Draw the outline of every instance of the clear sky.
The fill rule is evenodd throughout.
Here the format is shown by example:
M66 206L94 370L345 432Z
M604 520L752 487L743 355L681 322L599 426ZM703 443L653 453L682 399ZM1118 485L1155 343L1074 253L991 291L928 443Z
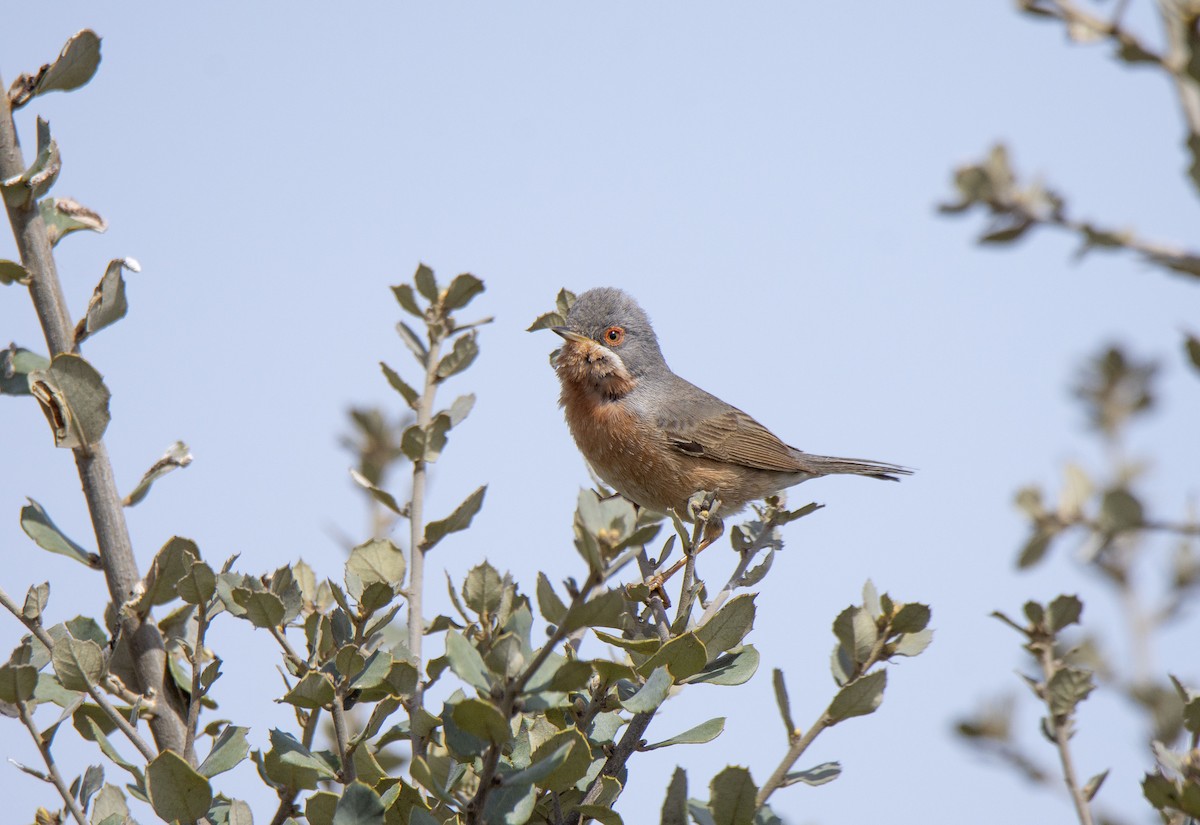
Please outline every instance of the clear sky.
M376 365L412 366L392 327L401 314L388 289L426 261L442 279L470 270L488 285L471 310L497 317L481 334L480 361L446 393L475 392L479 402L436 468L429 509L435 517L487 482L488 499L472 530L442 542L430 560L431 614L443 609L442 568L458 579L484 556L531 591L539 568L558 581L582 569L571 545L571 510L587 475L556 406L557 382L545 359L555 336L523 332L562 287L620 286L635 295L653 318L670 366L809 451L898 462L919 469L899 486L852 478L821 479L794 490L791 502L822 501L827 509L785 529L786 548L763 588L753 641L764 655L758 675L744 688L696 687L669 704L650 731L662 739L720 712L731 718L716 746L670 748L637 757L620 810L629 824L654 820L674 764L688 768L694 796L725 763L747 764L761 783L787 747L771 696L770 669L785 669L797 718L806 725L832 696L830 622L869 579L899 599L931 603L937 636L927 653L894 669L881 711L823 734L801 765L839 759L845 774L827 787L784 789L772 802L790 823L853 821L885 812L893 823L1069 821L1067 797L1031 789L954 742L952 721L984 698L1021 690L1019 640L987 613L1078 590L1098 628L1114 627L1113 604L1061 546L1045 568L1018 575L1011 562L1026 530L1011 495L1030 480L1056 487L1064 460L1103 466L1065 389L1081 358L1112 339L1164 360L1163 411L1136 431L1133 447L1155 457L1146 492L1161 517L1177 516L1197 493L1199 383L1179 361L1179 330L1199 327L1200 288L1116 255L1071 264L1072 240L1042 233L1009 251L974 246L981 220L938 217L954 165L980 157L996 138L1010 142L1017 166L1065 190L1076 213L1180 243L1195 237L1196 200L1183 175L1182 131L1169 86L1154 73L1122 70L1102 48L1070 47L1058 28L1018 16L1009 2L934 3L340 4L269 3L14 5L0 34L0 71L5 83L51 59L74 30L90 26L104 37L100 74L81 91L38 98L19 117L28 158L36 113L49 118L65 163L54 194L74 196L109 219L107 235L75 235L59 245L59 268L77 318L110 257L136 256L143 270L128 276L130 316L85 345L114 395L107 442L124 490L177 438L191 445L196 463L161 482L128 517L142 568L170 535L191 536L214 563L239 552L244 571L269 571L301 555L324 575L342 576L338 534L366 537L366 511L338 442L351 404L401 405ZM18 510L32 495L77 542L93 544L70 454L54 448L41 414L29 400L0 399L5 468L0 475L0 584L14 596L50 577L52 621L103 610L101 577L37 549L18 528ZM1085 777L1112 766L1100 803L1145 819L1137 783L1152 759L1121 701L1100 696L1083 706L1076 746ZM281 688L269 638L221 620L209 640L228 662L214 698L264 746L269 726L291 724L267 694ZM0 289L0 342L45 348L21 288ZM8 766L0 776L13 817L56 802L52 790ZM246 765L222 787L268 818L272 799ZM1155 662L1195 685L1200 675L1181 630ZM68 772L97 759L65 730L55 745ZM33 765L38 755L10 721L4 754ZM0 641L11 647L20 628L0 617ZM1050 767L1055 754L1034 734L1027 740ZM719 555L710 562L713 579L732 564ZM16 255L3 231L0 258Z

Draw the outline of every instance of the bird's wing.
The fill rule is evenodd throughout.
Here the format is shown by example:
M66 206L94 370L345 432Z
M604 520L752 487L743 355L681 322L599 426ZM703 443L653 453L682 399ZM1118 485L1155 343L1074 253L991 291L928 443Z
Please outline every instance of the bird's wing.
M794 450L749 415L694 387L690 387L691 391L687 404L671 404L659 411L658 426L672 448L684 454L753 468L786 472L801 470Z

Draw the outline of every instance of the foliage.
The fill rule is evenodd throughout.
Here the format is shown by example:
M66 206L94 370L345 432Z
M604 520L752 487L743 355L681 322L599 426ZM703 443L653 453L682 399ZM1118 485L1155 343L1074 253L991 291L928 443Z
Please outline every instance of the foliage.
M50 623L51 583L32 585L22 604L0 591L0 602L29 632L0 669L0 711L20 721L38 747L43 767L17 766L55 788L63 807L35 812L37 822L131 823L130 802L140 802L165 822L249 823L250 806L221 792L223 774L250 763L279 800L272 822L349 823L620 823L613 805L632 777L628 762L639 752L716 740L726 719L711 718L649 744L644 737L663 703L698 684L737 687L755 675L760 656L751 642L759 586L783 546L780 528L820 509L815 503L792 510L770 497L729 534L739 563L724 585L710 587L700 572L698 556L723 533L719 500L702 490L668 520L592 490L581 491L572 530L581 572L559 584L540 574L531 594L485 560L449 584L455 614L426 620L421 610L425 559L448 535L467 530L486 502L486 485L437 519L424 516L426 482L475 404L469 393L438 409L437 392L471 367L479 352L479 328L492 319L459 320L485 284L469 273L442 284L425 264L392 291L406 319L396 329L421 373L416 382L384 362L381 372L412 414L355 410L352 477L375 508L369 538L349 549L341 580L320 580L302 559L268 573L247 573L231 558L218 566L186 537L167 540L143 576L136 569L122 509L144 501L153 483L193 460L185 443L174 443L125 497L114 489L102 440L111 415L102 373L80 354L80 346L127 314L125 271L140 270L131 257L110 261L78 325L71 325L49 250L72 230L104 230L104 219L68 199L48 198L62 163L47 123L37 120L38 156L28 168L4 170L1 187L23 260L0 263L3 283L29 288L52 351L46 357L14 345L3 353L2 393L35 398L47 416L57 446L74 451L97 532L98 553L70 540L32 498L21 512L21 524L39 547L103 570L111 593L120 595L103 618ZM868 581L861 605L849 607L834 620L833 695L808 729L796 727L782 671L772 677L789 744L775 772L759 786L745 767L730 766L710 780L707 799L689 798L687 773L679 769L666 792L662 822L774 823L768 800L780 787L828 783L841 772L837 762L792 770L810 744L826 729L880 708L890 660L920 654L931 640L929 607L881 595ZM216 708L224 663L209 632L232 620L246 622L281 654L286 689L255 698L291 706L295 727L270 730L268 748L252 750L249 725L204 715ZM14 82L0 112L0 157L21 161L12 112L44 93L83 86L99 66L99 37L86 29L69 40L58 60ZM67 721L101 759L77 778L61 777L53 752ZM572 295L565 290L533 329L567 313ZM393 471L406 463L412 473L407 497L392 492ZM34 715L52 706L62 710L47 728ZM409 527L406 548L389 537L401 521ZM435 655L423 651L426 640L441 640ZM646 549L667 532L655 559ZM588 638L599 652L583 655Z
M1079 539L1081 563L1111 589L1130 634L1131 662L1112 656L1094 632L1077 636L1084 606L1076 596L1060 596L1045 605L1030 600L1024 607L1024 622L999 612L992 614L1020 633L1035 666L1034 675L1021 674L1044 709L1040 730L1058 752L1063 782L1082 825L1094 822L1093 802L1108 770L1080 782L1070 741L1075 731L1077 706L1095 690L1115 690L1145 715L1152 761L1143 783L1144 796L1166 822L1179 823L1200 814L1200 723L1196 692L1155 670L1151 656L1157 634L1178 620L1200 585L1200 564L1194 543L1200 528L1194 516L1174 520L1157 515L1140 491L1148 463L1127 454L1127 431L1155 407L1157 364L1112 345L1103 347L1084 367L1072 390L1111 464L1102 474L1068 463L1061 491L1052 498L1035 485L1018 491L1015 502L1030 524L1029 536L1015 560L1021 570L1039 566L1068 535ZM1022 184L1011 167L1006 147L997 144L983 161L958 168L953 179L958 198L939 207L944 214L986 210L990 220L978 242L990 245L1016 242L1038 226L1066 231L1080 238L1077 259L1094 250L1129 251L1153 266L1187 276L1200 276L1200 257L1194 252L1070 216L1065 196L1039 183ZM1074 43L1112 43L1117 60L1163 72L1173 84L1184 119L1190 180L1200 188L1200 42L1195 35L1200 14L1194 4L1157 3L1166 41L1161 51L1130 29L1122 19L1128 3L1119 3L1107 20L1070 0L1020 0L1018 8L1036 18L1060 21ZM1023 748L1012 727L1015 705L1011 699L982 708L959 722L958 732L972 745L992 753L1024 777L1038 783L1053 783L1053 773ZM1167 570L1155 562L1152 537L1169 537L1177 550ZM1200 369L1200 340L1185 332L1182 349L1192 366ZM1144 581L1149 573L1158 579L1154 604L1147 604Z

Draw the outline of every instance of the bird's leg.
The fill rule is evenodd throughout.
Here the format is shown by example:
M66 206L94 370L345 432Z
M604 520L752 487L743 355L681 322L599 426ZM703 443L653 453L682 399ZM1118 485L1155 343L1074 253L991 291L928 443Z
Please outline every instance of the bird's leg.
M662 586L674 575L689 564L694 563L695 557L706 548L716 542L724 533L724 521L715 515L716 505L711 510L707 510L709 516L703 519L697 518L698 536L693 542L694 546L689 550L685 549L684 557L679 560L664 572L656 575L646 581L652 593L659 596L663 599L665 607L671 607L671 602Z

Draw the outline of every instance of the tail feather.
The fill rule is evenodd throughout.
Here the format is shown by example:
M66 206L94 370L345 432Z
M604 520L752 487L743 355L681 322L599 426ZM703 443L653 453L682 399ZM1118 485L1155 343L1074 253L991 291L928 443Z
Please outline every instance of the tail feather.
M803 470L817 475L844 474L862 475L883 480L899 481L898 475L912 475L913 469L894 464L857 459L817 455L796 450L796 457Z

